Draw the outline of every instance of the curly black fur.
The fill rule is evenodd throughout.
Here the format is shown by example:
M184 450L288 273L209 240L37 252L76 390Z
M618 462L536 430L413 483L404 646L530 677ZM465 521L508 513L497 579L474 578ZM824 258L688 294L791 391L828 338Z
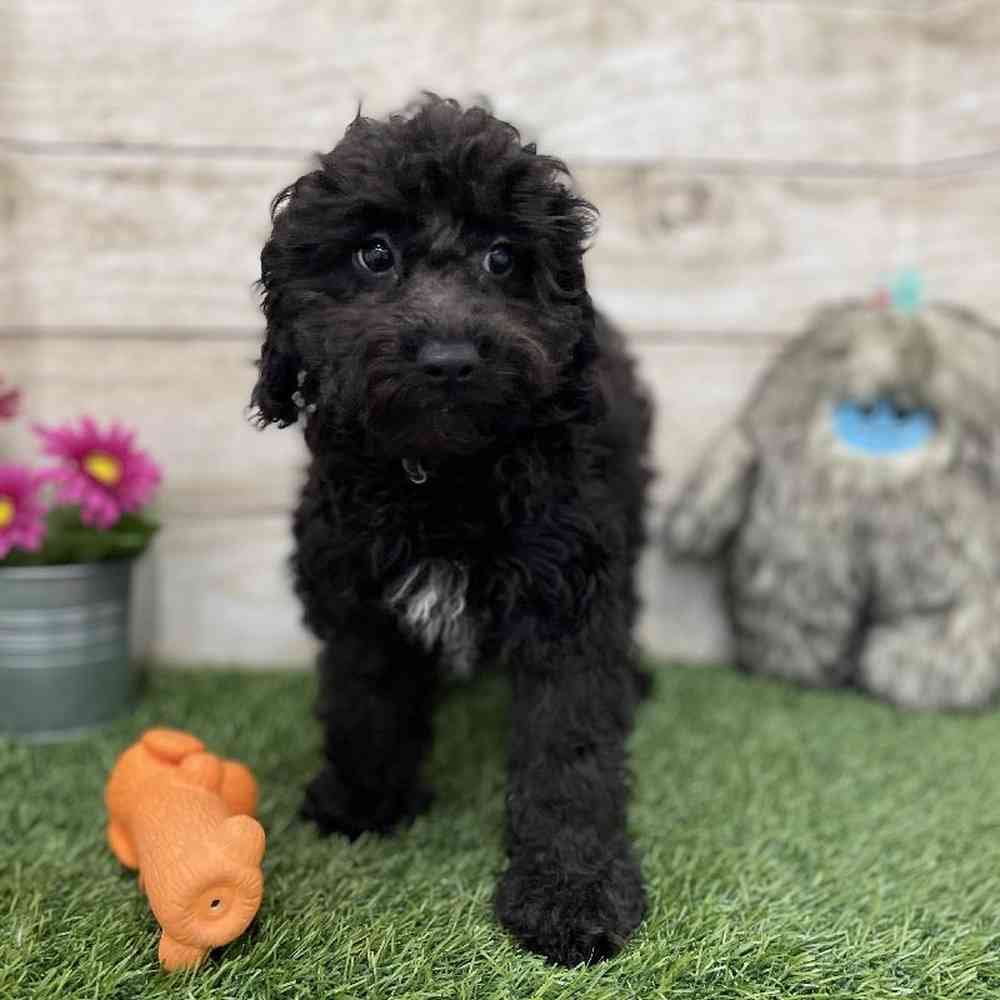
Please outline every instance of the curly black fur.
M418 813L431 799L420 779L443 662L468 656L507 667L514 686L507 831L511 861L500 882L496 905L500 920L527 946L563 964L614 954L643 915L646 900L638 866L625 832L627 778L625 742L641 686L631 634L637 608L633 574L641 543L650 411L620 337L593 312L581 260L596 212L568 188L564 164L521 144L517 130L486 112L429 96L408 112L380 121L357 117L335 149L274 199L272 235L262 252L262 285L267 328L253 400L260 422L288 425L303 417L312 461L295 519L294 575L308 625L322 640L320 709L326 732L326 765L308 789L303 811L326 832L384 831ZM463 346L472 361L459 377L445 380L422 360L428 343ZM357 252L377 236L393 265L378 275L368 270ZM491 273L485 259L499 239L514 260L508 274Z

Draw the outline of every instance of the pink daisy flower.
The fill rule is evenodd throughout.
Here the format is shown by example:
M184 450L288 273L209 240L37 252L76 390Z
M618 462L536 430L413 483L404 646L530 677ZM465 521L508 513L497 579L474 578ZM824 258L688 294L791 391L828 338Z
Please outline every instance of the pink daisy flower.
M42 484L44 477L26 467L12 464L0 464L0 559L5 558L14 547L33 552L40 549L45 529L44 508L36 494Z
M82 521L100 528L109 528L125 513L136 511L149 500L161 480L160 469L147 454L133 446L134 434L115 422L107 431L102 431L91 417L84 417L78 429L69 426L53 429L37 426L33 429L42 437L44 453L63 460L62 466L44 472L46 479L58 485L56 501L80 505Z
M9 420L16 416L21 393L15 389L4 390L1 382L0 384L0 420Z

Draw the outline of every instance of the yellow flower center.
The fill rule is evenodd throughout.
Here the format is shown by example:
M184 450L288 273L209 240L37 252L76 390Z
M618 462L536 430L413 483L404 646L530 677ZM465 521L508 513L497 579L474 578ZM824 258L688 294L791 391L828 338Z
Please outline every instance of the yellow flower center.
M92 452L86 456L82 463L84 468L90 476L105 486L116 486L122 477L122 466L120 461L113 456L100 452Z
M8 496L0 496L0 529L7 527L13 522L16 510L14 503Z

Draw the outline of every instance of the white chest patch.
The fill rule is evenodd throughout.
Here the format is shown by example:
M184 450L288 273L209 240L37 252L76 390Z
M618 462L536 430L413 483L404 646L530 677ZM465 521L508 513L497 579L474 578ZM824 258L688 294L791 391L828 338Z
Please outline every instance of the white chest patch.
M476 628L466 609L467 571L462 565L443 559L423 560L386 591L385 603L396 615L405 632L430 651L440 642L442 658L456 674L468 675L473 668L476 650Z

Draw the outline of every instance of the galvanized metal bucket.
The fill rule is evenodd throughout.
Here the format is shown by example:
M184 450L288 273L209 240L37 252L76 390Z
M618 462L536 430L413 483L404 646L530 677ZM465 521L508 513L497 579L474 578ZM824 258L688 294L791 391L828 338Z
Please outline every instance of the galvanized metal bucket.
M129 619L132 560L57 566L0 568L0 734L41 741L71 738L114 719L128 707L137 690L137 677L131 663Z

